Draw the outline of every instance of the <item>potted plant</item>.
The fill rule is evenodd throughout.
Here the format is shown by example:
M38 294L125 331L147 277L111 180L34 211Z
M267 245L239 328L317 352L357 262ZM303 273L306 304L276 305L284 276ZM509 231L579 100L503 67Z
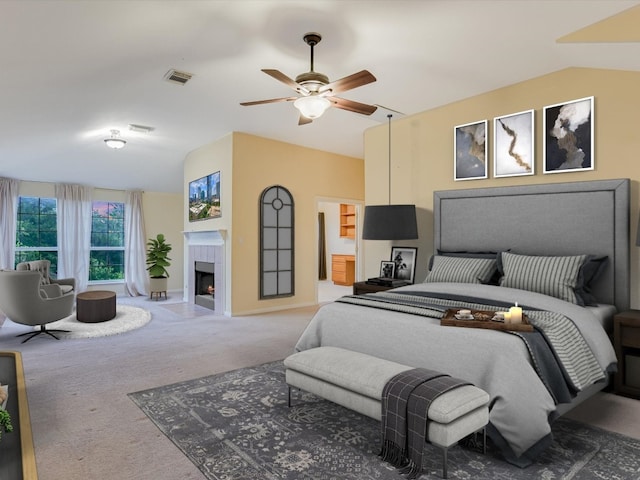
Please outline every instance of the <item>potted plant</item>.
M164 234L159 234L154 238L150 238L147 243L147 256L146 263L150 278L150 292L167 292L167 279L170 273L165 269L171 265L168 255L172 248L171 244L166 243Z
M11 423L11 418L9 412L5 409L8 393L7 395L8 389L4 386L0 385L0 440L2 439L2 435L4 432L9 433L13 431L13 427Z

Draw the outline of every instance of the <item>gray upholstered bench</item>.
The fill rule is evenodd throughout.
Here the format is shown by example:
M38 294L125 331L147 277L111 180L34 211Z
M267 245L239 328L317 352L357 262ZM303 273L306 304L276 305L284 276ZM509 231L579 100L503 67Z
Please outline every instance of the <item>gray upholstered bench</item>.
M312 393L377 420L381 420L381 399L384 386L396 374L414 368L361 353L334 347L318 347L293 354L284 360L286 371L286 381L289 386L289 406L291 406L291 387L295 387ZM444 393L434 400L429 409L427 438L430 443L442 449L443 453L443 478L447 478L447 453L449 448L457 444L459 440L477 431L483 431L483 452L486 447L486 427L489 416L488 407L489 395L480 388L470 385L466 385Z

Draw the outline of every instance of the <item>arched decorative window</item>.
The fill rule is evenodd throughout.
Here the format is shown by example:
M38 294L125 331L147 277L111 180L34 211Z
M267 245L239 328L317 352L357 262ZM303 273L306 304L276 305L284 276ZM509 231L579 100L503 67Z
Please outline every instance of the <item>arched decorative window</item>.
M290 296L294 295L294 203L290 192L284 187L276 185L268 188L262 192L260 200L260 299Z

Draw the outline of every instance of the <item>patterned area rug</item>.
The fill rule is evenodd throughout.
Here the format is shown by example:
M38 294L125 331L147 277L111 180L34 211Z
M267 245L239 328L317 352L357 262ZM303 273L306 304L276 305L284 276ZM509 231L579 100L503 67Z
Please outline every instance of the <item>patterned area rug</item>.
M293 390L293 408L287 408L287 389L282 362L276 362L129 394L131 398L168 438L211 480L299 479L336 480L403 479L402 475L378 458L380 431L379 422L309 394ZM489 443L487 455L483 455L478 448L457 446L449 451L449 478L482 480L541 479L553 480L564 479L640 479L640 441L566 419L554 423L554 443L535 463L524 470L504 462ZM439 450L427 444L423 478L441 478L442 455Z

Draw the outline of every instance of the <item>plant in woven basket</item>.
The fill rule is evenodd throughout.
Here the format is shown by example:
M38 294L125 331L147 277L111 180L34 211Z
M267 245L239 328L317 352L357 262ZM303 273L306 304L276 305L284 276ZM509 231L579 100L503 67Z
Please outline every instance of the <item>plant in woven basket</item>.
M2 435L4 432L9 433L13 431L13 427L11 423L11 418L9 412L4 409L0 407L0 440L2 439Z

